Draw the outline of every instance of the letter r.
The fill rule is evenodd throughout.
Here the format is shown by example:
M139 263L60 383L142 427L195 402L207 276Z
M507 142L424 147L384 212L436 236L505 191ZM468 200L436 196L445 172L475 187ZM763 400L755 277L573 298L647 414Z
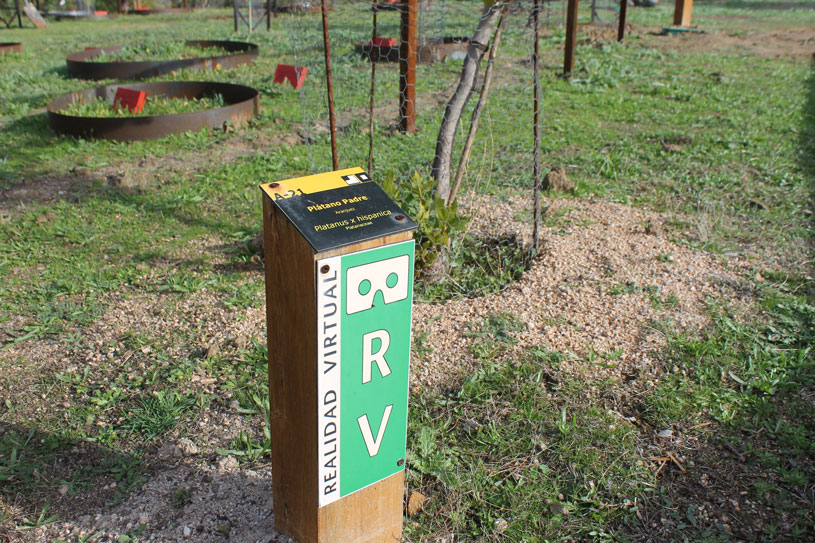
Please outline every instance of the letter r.
M362 384L369 383L372 378L372 363L376 361L380 374L384 377L390 374L391 370L385 359L385 355L389 347L390 338L388 331L383 329L368 333L363 335ZM373 347L373 343L375 339L379 339L382 343L376 353L372 353Z

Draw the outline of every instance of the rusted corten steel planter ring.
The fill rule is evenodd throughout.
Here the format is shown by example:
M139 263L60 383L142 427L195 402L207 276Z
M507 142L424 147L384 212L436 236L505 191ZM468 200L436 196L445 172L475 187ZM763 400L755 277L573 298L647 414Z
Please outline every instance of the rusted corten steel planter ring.
M89 102L101 97L112 104L119 84L77 91L56 98L46 106L50 127L58 134L87 138L129 141L156 139L172 134L188 131L197 131L203 128L223 128L228 121L237 127L248 121L256 115L259 107L258 100L259 93L256 89L240 85L211 82L152 82L154 83L127 84L126 88L145 92L148 98L155 96L177 98L199 98L221 93L227 106L198 112L138 117L108 118L98 117L82 117L63 114L62 110L75 103Z
M17 43L8 42L6 43L0 43L0 55L5 54L17 52L22 52L22 43Z
M68 74L78 78L90 80L113 79L144 79L184 69L211 70L217 67L228 68L253 62L258 54L258 46L252 43L216 40L189 40L184 43L189 46L223 48L229 54L215 56L163 61L105 62L93 62L92 59L104 53L116 52L125 46L100 47L74 53L66 57Z

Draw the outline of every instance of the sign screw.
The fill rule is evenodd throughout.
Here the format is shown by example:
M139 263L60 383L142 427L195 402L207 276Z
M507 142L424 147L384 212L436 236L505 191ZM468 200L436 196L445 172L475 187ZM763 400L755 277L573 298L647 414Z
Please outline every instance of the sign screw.
M279 183L275 183L270 183L269 186L271 188L275 188L279 187Z
M401 458L396 462L397 466L401 466L400 467L404 465L405 461L403 458Z
M405 220L405 216L400 214L399 214L394 217L396 221L403 221Z
M320 271L324 274L328 273L330 269L330 266L326 264L321 267Z

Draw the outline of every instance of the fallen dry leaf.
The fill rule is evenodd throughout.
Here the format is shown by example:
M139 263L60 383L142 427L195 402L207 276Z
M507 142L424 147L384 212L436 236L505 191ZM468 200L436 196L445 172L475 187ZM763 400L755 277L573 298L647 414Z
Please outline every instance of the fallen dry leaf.
M408 501L408 514L412 516L416 515L422 509L424 504L427 499L423 494L419 492L414 490L412 491Z

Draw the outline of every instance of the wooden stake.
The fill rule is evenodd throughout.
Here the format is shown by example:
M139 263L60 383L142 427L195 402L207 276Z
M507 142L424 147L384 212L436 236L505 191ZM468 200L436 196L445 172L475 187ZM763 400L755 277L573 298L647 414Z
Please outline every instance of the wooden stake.
M576 45L577 22L578 6L578 0L568 0L567 14L566 31L565 56L564 61L564 70L563 75L569 78L574 68L574 52Z
M375 89L376 67L376 62L373 56L373 45L371 49L371 78L369 108L369 142L368 165L368 171L369 175L373 175L373 153L374 131L374 107ZM373 0L372 6L373 14L373 21L372 38L371 42L374 44L377 37L378 28L377 27L377 20L378 4L377 0Z
M417 31L418 0L404 0L401 6L402 13L401 22L400 67L400 131L407 133L415 133L416 71L416 60L418 44Z
M620 10L619 17L618 34L617 38L618 42L622 42L624 38L625 32L627 10L627 6L628 0L620 0Z
M533 142L534 146L533 155L533 176L534 180L533 189L533 244L532 249L536 257L539 250L539 216L540 168L540 124L539 120L540 110L539 49L540 32L539 27L539 15L540 5L539 0L536 0L533 8L534 24L533 70L534 85L533 100Z
M505 19L502 13L495 33L489 53L488 62L478 102L472 114L471 123L468 132L467 138L461 155L453 185L446 203L449 207L454 202L464 174L478 127L481 113L486 103L492 79L494 64L498 46L500 42Z
M331 67L331 57L329 33L327 15L326 0L321 0L321 8L323 32L325 61L326 81L328 100L331 144L333 169L338 171L337 140L334 103L333 83Z
M693 0L675 0L675 7L673 23L676 26L680 26L685 27L690 26L691 22L692 9L693 5Z

